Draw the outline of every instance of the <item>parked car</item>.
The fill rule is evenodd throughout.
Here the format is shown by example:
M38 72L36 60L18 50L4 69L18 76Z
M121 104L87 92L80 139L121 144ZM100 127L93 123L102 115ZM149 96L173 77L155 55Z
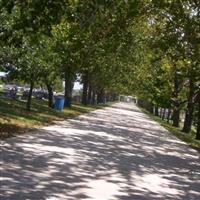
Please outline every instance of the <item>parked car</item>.
M47 99L48 97L48 92L46 90L42 89L34 89L33 94L34 97L38 99Z

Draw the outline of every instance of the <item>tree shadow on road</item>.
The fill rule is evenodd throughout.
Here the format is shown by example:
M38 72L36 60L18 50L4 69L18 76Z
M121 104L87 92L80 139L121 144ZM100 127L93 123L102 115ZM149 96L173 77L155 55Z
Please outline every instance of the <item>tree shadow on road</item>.
M14 200L33 199L64 199L75 200L79 199L126 200L139 200L148 199L159 200L163 199L182 200L197 200L200 194L199 191L200 186L198 169L200 165L198 155L193 149L191 149L161 128L154 122L148 120L148 118L139 112L132 110L121 109L112 107L90 113L58 124L39 130L28 137L21 136L17 138L4 141L1 150L1 177L2 177L0 194L6 199Z

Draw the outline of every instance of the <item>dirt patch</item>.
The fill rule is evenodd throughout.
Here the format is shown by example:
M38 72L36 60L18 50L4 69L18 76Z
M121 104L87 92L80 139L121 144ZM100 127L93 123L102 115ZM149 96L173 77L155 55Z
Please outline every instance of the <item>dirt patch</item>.
M0 139L6 139L4 138L12 137L16 135L22 134L28 131L29 129L28 127L12 124L6 124L6 123L4 124L0 123Z

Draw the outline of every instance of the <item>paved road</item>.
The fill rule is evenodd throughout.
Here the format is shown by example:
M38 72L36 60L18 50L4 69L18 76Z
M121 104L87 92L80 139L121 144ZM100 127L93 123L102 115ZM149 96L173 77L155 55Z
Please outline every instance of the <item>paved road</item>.
M135 106L131 104L118 103L111 107L86 114L75 119L71 119L52 126L46 127L34 133L16 138L9 139L2 144L1 153L1 184L0 199L11 200L89 200L171 200L195 200L200 199L200 161L198 153L177 139L157 124L150 119Z

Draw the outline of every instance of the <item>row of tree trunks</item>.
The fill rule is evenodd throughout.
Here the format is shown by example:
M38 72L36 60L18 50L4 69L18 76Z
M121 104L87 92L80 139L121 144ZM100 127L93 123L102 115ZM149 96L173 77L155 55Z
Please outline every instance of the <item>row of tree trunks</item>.
M69 79L66 75L65 80L65 107L70 107L72 102L72 94L74 83L74 79L70 78ZM46 86L48 91L48 106L51 108L53 108L53 103L54 105L53 98L53 85L49 83L46 82ZM30 84L30 88L29 90L28 97L26 105L26 108L29 112L31 109L32 96L33 92L34 84L33 80Z
M105 102L105 92L103 88L101 88L97 90L94 89L91 82L88 80L90 80L89 77L89 73L87 72L85 72L82 77L83 85L83 89L81 103L85 105L92 104L106 103Z
M31 111L32 97L33 93L34 83L35 82L31 81L30 85L29 94L28 92L28 97L26 105L26 110ZM46 86L48 91L48 106L52 108L53 108L53 86L51 84L47 83L46 82Z
M199 95L195 95L197 94L194 81L192 76L189 80L189 88L188 97L186 101L181 101L179 98L179 94L181 90L182 86L182 83L178 81L177 75L175 75L174 83L173 102L172 100L173 109L173 113L172 111L168 109L167 120L168 124L170 122L171 114L172 112L172 125L176 127L180 127L180 114L182 106L187 102L187 106L185 116L184 123L182 131L186 133L188 133L191 131L193 122L194 115L195 105L197 105L197 124L196 139L200 139L200 91L198 91ZM155 105L154 109L154 113L156 116L160 116L164 121L165 118L165 113L166 109L165 108L161 108L159 113L159 107ZM146 108L149 112L150 111L147 102L142 102L142 107Z
M176 110L175 108L173 111L173 113L171 109L167 108L160 108L160 113L159 111L159 107L155 107L154 110L154 114L155 116L159 116L162 120L165 120L166 119L169 124L171 119L172 119L172 125L178 127L179 127L180 115L180 109Z
M164 120L166 119L169 124L170 121L172 112L171 109L167 109L167 118L166 115L166 108L160 108L160 112L157 111L159 111L159 107L155 107L154 110L154 115L157 116L158 116ZM197 108L197 124L196 139L200 140L200 98L196 101L198 101ZM178 123L175 125L179 124L178 121L179 123L180 117L180 110L174 110L173 113L172 117L173 123L174 126L174 123ZM186 115L184 120L184 124L183 131L186 123L187 125L187 129L188 127L187 131L189 128L189 132L187 132L188 134L191 130L192 125L192 121L186 122L187 119L188 121L188 116ZM194 107L193 110L189 115L192 115L192 119L193 117ZM193 102L193 106L195 105Z
M185 117L184 124L182 131L188 134L191 130L193 120L193 116L195 103L194 101L195 89L193 81L192 82L192 78L189 83L190 83L188 98L187 109ZM96 100L96 95L95 91L93 91L91 86L89 83L89 78L87 73L83 78L83 89L82 102L84 105L91 104L95 104ZM72 93L74 84L74 80L72 76L70 77L68 73L66 71L65 76L65 105L66 107L70 107L72 102ZM178 127L180 126L180 103L178 102L174 102L174 107L172 119L173 121L173 126ZM53 108L53 88L51 84L46 83L47 88L48 92L48 103L49 107ZM30 88L27 101L26 108L29 112L31 109L31 104L34 85L34 81L31 81L30 86ZM100 89L97 93L97 103L105 103L105 93L103 89ZM200 118L199 120L200 111L198 111L197 129L196 138L199 139L200 137ZM162 108L160 113L160 117L164 120L166 115L166 108ZM152 113L153 113L153 108L152 104L149 103L145 105L146 109ZM171 110L168 109L167 120L169 124L171 114ZM157 117L159 114L157 105L154 109L154 113ZM107 99L111 98L108 95Z
M160 113L159 111L159 107L155 107L154 110L154 115L159 117L163 120L167 119L166 118L166 110L167 112L167 109L169 114L169 109L165 108L160 108Z
M170 123L171 115L172 114L171 109L167 108L160 108L160 112L159 113L159 108L160 107L156 106L154 108L154 115L159 117L163 120L167 119L167 122Z

